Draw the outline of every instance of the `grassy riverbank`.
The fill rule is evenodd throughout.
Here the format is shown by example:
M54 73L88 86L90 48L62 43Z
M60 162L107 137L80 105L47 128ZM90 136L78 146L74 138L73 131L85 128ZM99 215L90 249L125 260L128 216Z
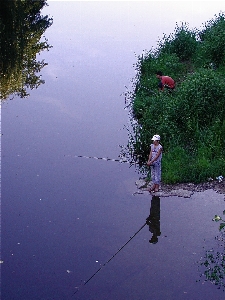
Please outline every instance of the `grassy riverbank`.
M225 71L225 16L221 13L213 19L206 22L201 30L189 29L188 24L177 25L174 32L169 37L165 36L158 43L158 47L147 52L139 57L136 67L137 75L134 81L134 91L128 94L127 100L130 106L133 127L127 147L131 158L136 161L141 172L147 173L146 162L149 152L149 146L153 134L160 134L164 149L162 167L162 177L164 183L194 182L202 182L220 175L225 176L225 85L224 77ZM171 95L168 91L158 92L158 80L155 75L156 70L161 70L163 74L173 77L176 82L176 89Z

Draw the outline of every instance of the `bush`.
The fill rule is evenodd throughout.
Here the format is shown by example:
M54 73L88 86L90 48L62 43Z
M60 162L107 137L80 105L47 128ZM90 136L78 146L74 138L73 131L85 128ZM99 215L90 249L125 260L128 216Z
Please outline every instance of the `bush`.
M225 109L224 111L225 103L225 84L221 75L211 70L200 69L193 74L189 75L183 83L179 86L179 90L176 95L176 102L174 110L174 115L172 118L176 124L179 134L187 139L193 140L196 144L200 138L200 134L205 128L212 127L219 120L225 120ZM217 125L217 129L220 130Z
M181 27L179 27L177 23L176 25L175 32L168 37L164 36L164 38L158 43L159 47L158 52L161 54L176 54L176 55L182 63L183 62L190 60L195 55L198 44L197 40L196 39L196 31L192 30L190 30L187 23L182 23Z
M220 16L215 16L215 19L209 20L211 21L206 22L203 30L199 32L199 37L200 41L201 41L199 50L201 56L203 60L201 65L209 63L214 64L214 66L218 68L220 65L225 63L225 17L223 13L222 13L218 15Z

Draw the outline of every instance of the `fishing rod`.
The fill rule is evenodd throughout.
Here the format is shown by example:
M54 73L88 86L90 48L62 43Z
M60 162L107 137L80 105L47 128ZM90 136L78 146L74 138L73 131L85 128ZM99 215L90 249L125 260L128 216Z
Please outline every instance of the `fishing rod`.
M142 225L140 229L135 233L134 234L134 235L130 237L128 241L121 247L118 250L114 255L99 268L94 274L85 281L84 282L83 286L84 286L92 279L93 279L94 276L102 270L102 268L106 266L120 251L135 237L145 226L146 224L147 226L147 220L144 225ZM76 294L79 290L79 286L75 292L74 292L72 296Z
M131 163L127 160L122 158L120 159L112 159L103 157L87 156L77 155L73 155L73 157L80 158L86 158L100 160L111 161L123 163L129 163L129 164ZM70 156L69 154L68 156Z

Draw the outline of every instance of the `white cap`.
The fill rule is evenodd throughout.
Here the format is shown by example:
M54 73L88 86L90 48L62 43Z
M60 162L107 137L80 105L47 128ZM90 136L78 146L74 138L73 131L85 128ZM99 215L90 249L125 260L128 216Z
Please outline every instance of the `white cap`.
M160 136L158 135L154 135L152 139L154 141L159 141L160 140Z

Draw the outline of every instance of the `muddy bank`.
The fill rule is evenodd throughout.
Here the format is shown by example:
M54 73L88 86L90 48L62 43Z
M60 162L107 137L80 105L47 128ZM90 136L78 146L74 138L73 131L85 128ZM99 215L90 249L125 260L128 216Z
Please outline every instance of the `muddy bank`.
M225 179L224 179L220 182L217 180L210 180L210 181L198 184L190 183L167 184L161 184L159 192L158 192L154 194L163 197L172 196L176 196L188 198L196 192L202 192L210 189L225 195ZM140 179L135 182L138 190L136 193L140 193L149 192L152 185L152 183L148 181L147 183L145 179Z
M161 189L164 191L170 191L178 189L182 189L194 192L201 192L210 189L212 189L217 192L223 194L225 194L225 181L223 178L223 181L219 182L217 181L219 180L213 180L206 182L198 184L190 183L184 183L169 185L163 184L161 185Z

